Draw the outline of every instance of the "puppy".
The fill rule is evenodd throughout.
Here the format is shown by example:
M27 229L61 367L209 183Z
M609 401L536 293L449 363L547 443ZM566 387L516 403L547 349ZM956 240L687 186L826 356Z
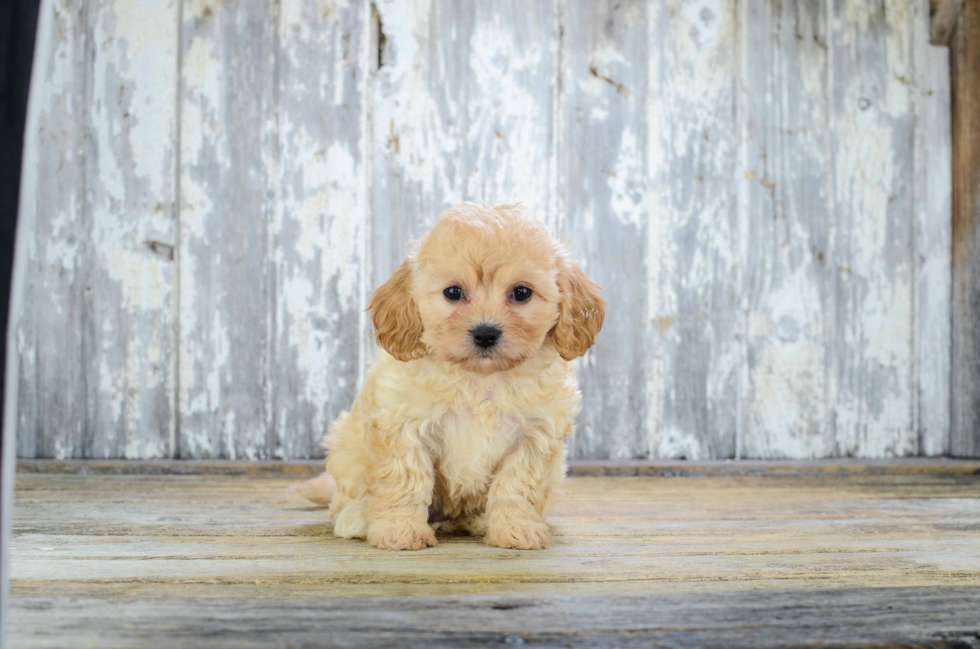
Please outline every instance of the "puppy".
M335 535L363 539L382 549L415 550L436 545L435 530L483 535L488 546L533 550L552 546L545 519L555 502L557 488L565 473L565 440L572 432L580 398L571 361L591 348L603 322L605 305L598 288L541 225L526 217L519 206L464 203L442 214L430 232L414 245L414 252L373 296L370 308L380 355L350 411L341 415L323 440L328 453L327 473L307 490L328 489Z

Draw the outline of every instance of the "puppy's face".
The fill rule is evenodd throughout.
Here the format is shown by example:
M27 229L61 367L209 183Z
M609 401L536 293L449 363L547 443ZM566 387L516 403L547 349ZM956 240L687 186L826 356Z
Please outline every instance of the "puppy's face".
M587 351L602 324L604 306L596 285L590 281L539 224L525 218L517 208L465 204L444 214L420 246L414 259L409 259L375 295L371 308L380 345L402 361L426 356L451 363L475 373L488 374L508 370L535 356L544 345L554 344L563 357L571 359Z
M554 247L544 230L527 222L490 215L482 219L446 219L439 222L424 243L416 258L415 294L423 325L422 340L430 354L474 372L487 374L510 369L535 355L541 347L548 333L557 323L560 297Z

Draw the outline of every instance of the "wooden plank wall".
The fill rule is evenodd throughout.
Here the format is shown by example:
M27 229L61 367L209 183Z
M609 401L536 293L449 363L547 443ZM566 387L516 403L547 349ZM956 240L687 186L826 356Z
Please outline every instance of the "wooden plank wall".
M38 221L29 238L30 285L17 328L21 364L18 452L25 457L305 458L322 456L317 439L355 395L374 350L364 309L369 293L384 281L440 211L463 200L520 201L570 243L583 268L605 286L611 309L597 347L577 363L585 401L572 455L593 458L741 458L938 455L949 450L950 356L950 138L948 52L929 45L929 6L921 0L618 0L398 1L244 0L56 0L38 131L37 175L50 181L31 197Z

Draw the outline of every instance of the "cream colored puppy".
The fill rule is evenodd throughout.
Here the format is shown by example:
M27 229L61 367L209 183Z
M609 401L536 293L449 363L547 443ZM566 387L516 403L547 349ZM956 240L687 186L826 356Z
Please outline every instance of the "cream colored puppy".
M588 351L603 323L605 305L597 284L588 279L567 252L517 206L466 203L447 211L390 279L374 295L369 307L381 352L352 408L333 424L323 443L329 452L326 471L336 480L329 506L336 536L365 539L381 549L414 550L436 545L435 529L483 535L488 546L537 550L553 543L545 522L565 470L565 439L570 435L580 398L570 361Z

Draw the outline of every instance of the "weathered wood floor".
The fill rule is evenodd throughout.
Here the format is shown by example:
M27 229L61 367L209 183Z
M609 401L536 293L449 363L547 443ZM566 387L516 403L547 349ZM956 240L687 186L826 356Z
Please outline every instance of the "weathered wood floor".
M124 474L105 464L93 474L70 473L78 466L28 464L18 474L13 563L11 647L462 647L520 644L537 647L752 647L875 646L980 647L980 463L904 463L747 466L742 475L730 465L684 468L698 477L578 477L568 480L559 512L551 519L557 543L550 551L527 553L489 548L471 537L441 537L439 547L416 553L391 553L330 536L325 510L308 504L287 489L309 466L283 476L270 469L222 471L175 475L158 466L151 475Z

